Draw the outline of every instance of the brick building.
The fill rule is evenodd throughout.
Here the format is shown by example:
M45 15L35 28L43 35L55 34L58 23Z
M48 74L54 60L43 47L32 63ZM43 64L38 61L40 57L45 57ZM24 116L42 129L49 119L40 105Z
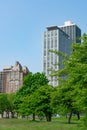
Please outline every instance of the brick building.
M0 72L0 93L7 93L16 92L23 84L23 77L27 74L28 74L29 71L27 67L26 66L22 67L20 63L19 64L18 60L14 66L9 66L4 68L2 72Z

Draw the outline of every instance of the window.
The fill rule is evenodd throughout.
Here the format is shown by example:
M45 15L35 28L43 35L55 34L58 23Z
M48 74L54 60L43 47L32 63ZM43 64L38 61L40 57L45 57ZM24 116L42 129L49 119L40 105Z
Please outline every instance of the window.
M53 36L53 31L51 31L51 36Z
M50 33L48 31L48 37L50 37Z
M44 41L44 49L46 49L46 38Z
M55 48L57 48L57 40L55 40Z
M47 67L49 67L49 61L47 64Z
M51 48L53 48L53 37L51 40Z
M57 36L57 29L55 32L55 36Z
M44 63L44 68L46 68L46 63Z
M46 56L46 50L44 50L44 56Z
M50 46L50 39L48 39L47 49L48 48L49 50Z

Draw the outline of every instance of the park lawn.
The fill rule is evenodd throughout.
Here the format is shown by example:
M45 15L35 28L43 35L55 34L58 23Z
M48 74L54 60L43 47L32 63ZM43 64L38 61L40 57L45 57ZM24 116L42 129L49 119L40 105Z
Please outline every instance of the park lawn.
M70 124L66 123L68 122L64 120L58 120L60 119L56 120L52 121L53 122L39 121L35 121L35 122L25 119L0 119L0 130L80 130L80 124L81 126L80 121L74 121Z

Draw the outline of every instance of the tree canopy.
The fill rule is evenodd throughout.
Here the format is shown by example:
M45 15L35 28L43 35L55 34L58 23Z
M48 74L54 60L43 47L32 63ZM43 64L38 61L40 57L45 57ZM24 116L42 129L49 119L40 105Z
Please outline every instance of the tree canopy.
M24 116L31 114L29 113L33 114L32 113L34 114L35 112L33 108L31 107L30 106L30 99L31 101L30 96L40 87L48 84L48 80L44 74L42 73L36 72L38 73L32 74L34 73L29 73L28 75L24 77L23 81L23 85L19 90L16 95L15 101L14 102L16 106L16 109L17 113L21 114L22 115L26 115Z
M54 75L55 75L59 77L60 84L59 85L57 92L57 94L54 94L53 98L55 99L56 97L56 100L53 100L55 102L56 101L56 105L59 106L60 110L63 108L65 110L61 112L71 113L70 114L68 123L69 122L70 122L71 117L72 113L78 113L86 109L84 108L87 107L85 100L87 103L87 94L86 96L87 88L87 36L85 33L82 37L82 42L81 44L77 43L73 43L72 46L72 52L70 56L64 60L63 61L63 68L57 71L54 70L53 76ZM55 103L53 103L54 104L55 106Z

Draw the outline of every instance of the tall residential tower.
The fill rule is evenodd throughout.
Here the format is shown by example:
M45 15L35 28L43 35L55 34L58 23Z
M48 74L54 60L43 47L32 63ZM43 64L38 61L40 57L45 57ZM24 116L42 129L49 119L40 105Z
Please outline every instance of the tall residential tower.
M58 83L55 76L53 77L50 76L51 72L50 73L49 69L57 70L61 68L63 66L56 66L53 64L61 63L62 59L62 57L58 56L53 53L49 52L49 50L54 50L62 52L65 54L70 55L71 51L71 46L72 42L76 42L80 43L81 42L78 37L81 37L81 31L76 25L71 23L72 22L67 22L65 25L60 27L56 26L47 27L47 29L44 33L43 40L43 71L49 80L49 84L54 85L52 86L57 86L58 84Z
M81 38L80 40L81 34L81 30L76 24L71 22L72 21L68 21L64 22L64 25L63 26L59 26L65 33L69 35L69 36L72 40L72 42L79 43L81 43Z

